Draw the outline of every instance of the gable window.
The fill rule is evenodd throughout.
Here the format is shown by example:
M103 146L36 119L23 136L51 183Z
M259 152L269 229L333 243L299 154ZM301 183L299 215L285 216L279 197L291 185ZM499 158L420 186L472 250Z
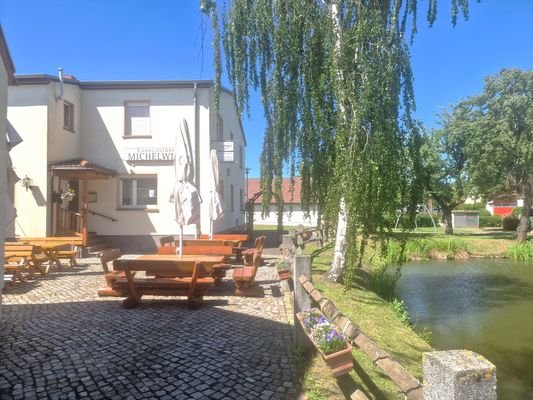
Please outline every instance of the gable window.
M64 101L63 110L63 115L64 119L63 124L64 129L74 132L74 106L73 104L66 101Z
M146 101L129 101L125 103L125 137L146 137L151 135L150 103Z
M223 121L221 116L219 115L221 114L217 114L217 128L216 126L217 141L222 141L224 140L224 136Z
M122 178L120 181L120 206L126 208L153 208L151 206L157 205L157 177L153 176L148 177Z

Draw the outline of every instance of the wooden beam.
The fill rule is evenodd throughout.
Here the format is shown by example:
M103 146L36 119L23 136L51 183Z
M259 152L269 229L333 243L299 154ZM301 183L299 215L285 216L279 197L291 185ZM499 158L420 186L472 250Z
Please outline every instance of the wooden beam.
M83 203L82 216L82 232L83 246L87 246L88 242L88 185L88 178L84 178L82 182L82 199Z

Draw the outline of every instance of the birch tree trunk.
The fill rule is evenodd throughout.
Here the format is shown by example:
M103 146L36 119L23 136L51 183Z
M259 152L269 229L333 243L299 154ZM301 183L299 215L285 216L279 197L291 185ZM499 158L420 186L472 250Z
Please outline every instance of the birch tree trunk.
M335 246L335 250L333 260L327 275L328 279L337 283L342 276L345 265L346 241L346 233L347 223L345 202L343 197L341 197L339 207ZM340 24L337 4L335 0L330 0L328 3L336 35L336 54L340 55ZM336 67L337 75L337 79L342 83L342 73L339 67ZM345 118L342 100L339 104L340 111L344 118Z

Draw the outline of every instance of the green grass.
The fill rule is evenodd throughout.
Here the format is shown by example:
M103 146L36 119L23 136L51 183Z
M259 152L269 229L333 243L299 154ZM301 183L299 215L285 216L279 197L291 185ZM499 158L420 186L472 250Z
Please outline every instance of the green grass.
M407 324L398 318L398 310L394 309L390 304L368 288L368 284L363 282L369 278L363 270L358 283L354 288L345 291L342 285L327 281L323 275L328 269L332 259L332 249L328 249L313 259L313 280L315 285L323 294L334 302L337 308L359 325L361 329L378 343L410 372L420 379L422 364L422 352L431 351L431 347ZM398 389L371 361L367 356L355 347L353 353L359 366L350 375L358 386L372 399L399 399L404 397L398 394ZM321 368L325 366L318 355L309 367L303 380L303 387L306 394L312 391L317 398L338 399L344 398L341 394L332 389L331 381L336 382L330 375ZM339 380L341 387L343 381ZM361 369L365 372L358 373ZM310 252L312 247L306 251Z

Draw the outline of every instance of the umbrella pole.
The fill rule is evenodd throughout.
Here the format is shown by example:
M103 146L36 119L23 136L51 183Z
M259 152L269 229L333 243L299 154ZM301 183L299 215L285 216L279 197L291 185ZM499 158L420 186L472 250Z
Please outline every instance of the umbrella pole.
M178 256L179 254L180 258L183 254L183 225L180 225L180 237L178 253L179 252Z

